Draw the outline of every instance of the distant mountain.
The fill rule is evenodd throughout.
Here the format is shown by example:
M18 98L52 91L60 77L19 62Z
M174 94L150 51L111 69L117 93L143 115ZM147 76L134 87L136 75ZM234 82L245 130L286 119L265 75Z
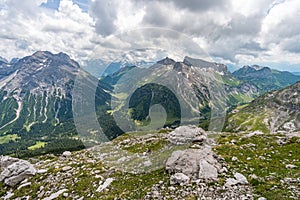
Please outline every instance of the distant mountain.
M8 61L4 58L0 56L0 62L4 63L8 63Z
M258 130L262 131L266 133L277 133L281 132L285 133L294 132L300 131L300 106L299 102L300 96L300 81L293 85L280 90L267 93L248 104L244 106L238 108L230 113L227 124L226 131L253 131Z
M73 104L79 102L87 103L84 101L92 97L94 102L93 109L81 118L85 124L82 128L85 134L97 136L89 126L90 122L87 117L95 110L98 123L108 139L112 139L127 131L138 130L153 124L172 127L176 127L180 124L196 124L208 130L222 130L227 110L237 105L248 103L260 94L260 90L254 82L236 78L229 72L226 65L193 58L185 57L183 61L176 61L171 58L163 59L150 66L138 65L124 65L114 72L99 79L80 68L79 64L64 53L53 54L46 51L38 51L32 55L16 60L10 63L0 62L0 108L2 112L0 119L0 153L5 154L13 154L19 156L34 155L49 152L60 152L67 149L76 149L84 147L78 136L74 121L75 121ZM82 78L85 90L82 96L76 94L73 89L78 77ZM92 138L87 138L88 142L92 143L98 141ZM157 114L165 116L165 122ZM98 62L94 62L92 66L97 66ZM154 111L149 108L156 105ZM98 89L93 91L94 86Z
M300 76L300 72L291 72L295 75Z
M228 68L228 70L232 73L240 68L240 67L237 66L232 64L226 64Z
M122 60L122 61L115 62L111 62L111 63L107 65L102 75L101 76L103 77L115 73L119 70L125 67L131 66L148 67L154 64L154 62L148 62L144 61L132 62L126 60Z
M251 101L257 94L257 88L253 85L241 82L232 76L225 65L217 63L208 62L204 60L187 57L180 63L168 57L147 68L128 67L102 79L102 81L112 84L115 89L113 90L114 102L119 102L111 112L126 119L131 116L138 124L131 124L131 128L139 124L146 124L150 123L149 118L150 117L149 108L152 105L160 104L164 106L167 112L167 121L166 126L172 126L180 123L189 123L194 120L198 120L203 128L209 129L209 120L212 118L217 118L217 114L224 113L228 107L241 103ZM127 109L129 109L130 116Z
M79 64L64 53L53 54L46 51L38 51L32 55L23 58L12 64L1 65L0 70L0 107L1 111L0 124L0 154L13 154L17 155L38 154L48 151L53 152L62 151L65 149L76 149L84 147L78 137L74 122L72 105L74 81L79 74L85 77L86 84L99 81L81 70ZM105 91L109 90L109 86L99 82L95 96L96 108L99 114L100 106L105 107L110 100L111 96ZM108 116L101 112L99 116L103 121L107 121L108 137L115 137L122 132L109 126L114 124L108 121L112 120ZM34 148L40 144L45 145L45 148L37 148L36 151L27 151L30 147Z
M238 79L245 82L248 82L257 86L258 89L263 93L273 90L278 90L293 84L300 80L300 76L298 76L292 73L284 71L280 71L271 69L268 67L264 67L256 65L252 65L254 66L245 66L234 72L233 71L233 76Z

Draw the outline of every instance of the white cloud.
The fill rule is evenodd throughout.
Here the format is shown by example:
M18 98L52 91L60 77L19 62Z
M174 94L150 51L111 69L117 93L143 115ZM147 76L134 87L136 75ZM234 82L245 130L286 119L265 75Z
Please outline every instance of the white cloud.
M206 0L202 1L186 0L129 0L125 1L113 0L90 0L89 9L87 13L87 0L62 0L57 10L38 7L47 0L0 0L0 36L1 40L0 47L1 56L8 58L25 56L37 50L47 50L55 52L63 51L80 61L85 59L98 58L109 60L124 56L124 52L129 52L131 60L140 58L155 59L166 55L181 58L185 55L207 57L205 51L209 53L214 59L238 64L273 63L300 63L299 56L300 52L299 43L300 28L299 24L300 4L299 0L249 0L245 1L235 0ZM136 49L152 49L151 51L140 51ZM158 53L153 53L156 48Z
M90 52L86 50L91 43L90 40L94 33L94 23L92 18L88 14L83 12L77 5L73 4L71 0L62 0L58 11L45 9L40 7L36 0L16 1L5 2L9 10L1 16L0 26L4 28L0 31L0 36L3 41L0 46L0 50L3 56L9 59L16 57L22 57L38 50L47 50L55 52L65 52L76 58L86 57ZM13 10L10 6L14 6Z

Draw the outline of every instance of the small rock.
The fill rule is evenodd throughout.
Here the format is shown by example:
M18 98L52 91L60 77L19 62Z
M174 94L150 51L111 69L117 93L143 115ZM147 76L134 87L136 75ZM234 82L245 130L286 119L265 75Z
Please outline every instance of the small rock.
M175 191L177 189L173 186L170 186L168 189L171 191Z
M239 182L237 183L244 184L248 184L248 182L245 176L239 173L235 173L234 175L235 179Z
M70 166L66 166L62 168L62 171L65 172L71 170L73 168Z
M59 190L58 192L52 194L48 197L43 199L44 200L52 200L58 198L59 196L67 191L67 189L61 189L63 190Z
M237 180L232 178L228 178L227 180L226 178L226 182L224 186L226 187L230 187L238 184L238 181Z
M264 197L259 197L258 200L268 200Z
M15 193L7 192L6 196L2 197L4 200L7 200L11 198L14 194Z
M251 173L250 178L254 179L258 179L258 176L254 174L252 174Z
M183 185L189 184L188 183L190 180L190 178L184 174L182 173L176 173L170 177L170 184L172 185L176 184Z
M145 167L150 167L152 164L153 163L149 160L148 160L143 163Z
M294 169L298 167L296 165L288 164L286 166L287 169Z
M46 169L41 169L36 172L39 174L43 174L48 172L48 170Z
M32 185L31 184L31 182L26 182L28 183L25 183L21 185L17 188L18 190L24 187Z
M96 191L96 192L100 192L107 188L114 180L113 178L107 178L103 184L99 186L97 190Z
M69 151L64 151L66 152L63 152L62 156L67 157L71 156L73 154Z
M237 161L239 159L236 157L232 157L231 161L232 160L233 161Z

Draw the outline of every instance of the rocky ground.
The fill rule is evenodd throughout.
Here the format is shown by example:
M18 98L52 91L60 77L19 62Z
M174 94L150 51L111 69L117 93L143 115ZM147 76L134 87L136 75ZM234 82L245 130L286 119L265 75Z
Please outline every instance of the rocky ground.
M199 128L190 126L188 127L180 127L174 130L164 130L149 132L143 132L127 133L111 142L95 147L75 152L65 152L61 155L48 155L32 158L27 161L17 159L6 156L1 156L0 167L0 193L1 199L44 199L48 200L55 199L246 199L300 199L300 173L299 169L300 165L299 151L300 143L299 135L268 135L257 132L244 134L214 133L208 133Z

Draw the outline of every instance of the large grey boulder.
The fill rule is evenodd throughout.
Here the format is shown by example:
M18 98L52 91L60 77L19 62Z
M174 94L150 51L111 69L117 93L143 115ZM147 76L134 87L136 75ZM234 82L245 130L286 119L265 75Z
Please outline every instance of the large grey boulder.
M218 176L218 171L217 167L207 161L208 160L203 159L199 161L199 179L203 179L208 180L206 179L216 180Z
M206 142L207 138L207 135L205 131L201 128L194 126L180 126L170 133L168 135L168 140L173 144L178 145L182 145L192 143L202 143Z
M5 183L6 185L10 186L14 186L16 185L27 178L28 178L35 175L36 174L36 170L32 164L31 164L27 161L7 156L1 156L0 161L0 169L1 167L0 181Z
M221 170L222 166L215 157L216 157L209 146L204 146L200 149L190 149L174 151L169 158L166 163L166 170L170 173L182 173L194 180L197 179L209 180L213 179L217 179L219 170Z

